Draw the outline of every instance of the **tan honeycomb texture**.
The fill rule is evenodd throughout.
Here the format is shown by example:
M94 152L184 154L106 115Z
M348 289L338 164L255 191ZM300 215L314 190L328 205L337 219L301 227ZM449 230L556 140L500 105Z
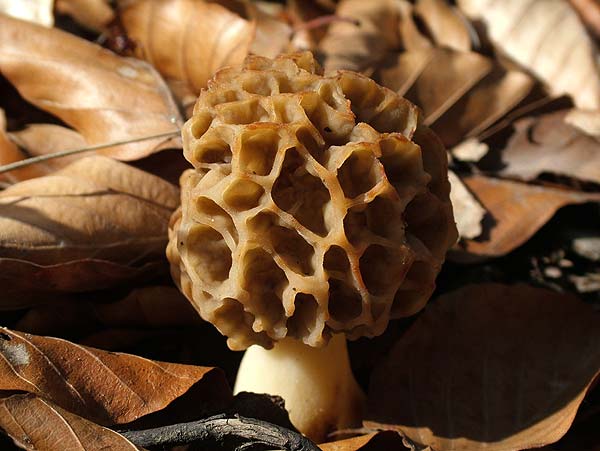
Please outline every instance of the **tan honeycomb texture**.
M434 289L434 282L446 252L457 237L450 203L446 154L438 139L421 123L418 109L400 96L357 73L342 71L326 78L309 52L268 59L250 56L241 68L228 68L218 72L198 98L193 115L183 130L185 157L195 166L181 177L182 208L172 217L168 253L174 278L204 319L214 324L228 339L229 347L238 351L256 343L269 348L276 341L290 335L313 347L326 344L332 333L345 332L349 338L382 334L390 318L410 315L422 309Z

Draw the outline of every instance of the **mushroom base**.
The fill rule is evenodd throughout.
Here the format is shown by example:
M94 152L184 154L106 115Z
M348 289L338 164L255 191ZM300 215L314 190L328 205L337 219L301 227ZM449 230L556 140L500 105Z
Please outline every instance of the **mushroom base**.
M365 402L365 396L352 375L344 334L333 336L328 345L320 348L311 347L291 338L286 338L278 342L270 351L255 345L248 348L240 365L234 391L238 393L243 391L281 396L284 400L292 422L297 429L312 440L318 443L324 441L327 434L335 430L360 426Z

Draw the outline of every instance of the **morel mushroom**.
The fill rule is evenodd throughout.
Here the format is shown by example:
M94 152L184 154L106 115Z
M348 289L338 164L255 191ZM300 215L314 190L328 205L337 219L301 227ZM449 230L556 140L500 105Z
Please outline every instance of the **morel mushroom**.
M168 251L174 278L202 316L228 337L227 343L232 350L248 349L239 370L235 389L276 394L283 396L293 424L317 442L333 429L359 425L363 395L351 373L344 335L352 339L382 334L390 319L414 314L426 304L446 253L457 237L450 201L446 154L438 139L422 122L416 106L361 74L342 71L325 78L310 52L277 57L275 60L250 56L242 67L220 70L199 97L192 116L183 131L185 157L195 166L181 177L182 207L172 218Z

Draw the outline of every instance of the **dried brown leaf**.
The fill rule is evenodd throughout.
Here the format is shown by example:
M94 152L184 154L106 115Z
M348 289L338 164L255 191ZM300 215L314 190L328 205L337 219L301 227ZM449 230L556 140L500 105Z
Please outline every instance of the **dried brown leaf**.
M600 37L600 3L596 0L569 0L571 4L578 13L582 20L597 37Z
M591 383L600 372L600 315L573 296L521 285L511 286L488 284L468 286L444 296L426 310L396 344L387 359L372 375L369 394L370 406L368 426L399 430L413 440L436 449L505 451L526 449L555 442L568 430Z
M97 31L104 30L109 23L114 20L115 14L110 5L110 0L55 0L55 8L59 13L71 16L76 21L80 24L89 29Z
M66 300L50 297L41 300L47 305L40 305L30 309L14 326L17 330L40 335L54 335L63 336L68 333L91 332L94 327L113 327L150 328L194 326L200 324L202 321L189 302L175 287L165 286L152 286L135 289L124 298L111 302L88 301L80 299Z
M19 183L0 192L0 251L3 258L16 258L47 265L87 258L103 259L119 263L131 263L146 257L163 255L166 242L166 227L171 213L178 204L178 188L156 177L105 157L96 156L82 159L51 175Z
M83 450L89 451L112 450L116 451L127 450L136 451L140 449L116 432L104 427L100 426L60 408L52 403L34 395L25 395L15 395L0 400L0 428L13 439L18 446L29 451Z
M528 180L534 179L542 173L551 173L593 182L600 183L600 142L576 129L565 122L565 112L561 111L537 117L530 117L518 120L514 124L516 131L501 153L502 167L500 174L522 178Z
M484 256L501 256L511 251L524 243L555 214L558 209L570 204L578 204L600 201L600 193L587 193L540 186L535 186L513 181L491 178L479 175L463 176L463 181L488 212L488 217L483 220L484 234L476 240L468 240L464 243L464 247L468 253Z
M168 274L168 267L161 261L153 261L141 265L121 264L105 260L91 259L76 260L52 265L39 265L25 260L6 258L0 258L0 285L2 289L2 296L0 300L0 310L12 310L37 305L43 302L49 302L56 296L67 293L92 291L121 286L125 283L141 283L154 276L164 276Z
M51 27L54 25L53 6L54 0L19 1L9 0L0 0L0 13L2 13L13 17L42 25L47 27Z
M440 47L446 47L465 52L471 50L471 39L467 21L461 17L459 13L444 0L419 0L414 7L414 12L423 22L436 45Z
M489 36L495 45L510 57L544 81L554 95L568 94L572 97L576 106L583 109L600 110L600 74L597 61L598 52L577 15L567 0L458 0L458 4L470 18L482 20L486 25Z
M87 147L87 143L82 135L74 130L54 124L31 124L22 130L9 133L10 139L22 149L26 151L29 156L45 155L57 152L83 148ZM29 167L37 168L41 167L46 169L46 173L65 166L81 157L77 155L72 155L50 160L41 164L37 164Z
M450 199L452 203L454 215L459 235L461 239L472 239L478 237L482 232L481 222L486 213L485 209L481 205L468 190L464 185L459 177L453 171L448 171L448 178L451 185Z
M397 433L389 431L383 431L337 441L319 444L319 448L323 451L399 451L407 449L403 444L402 437Z
M18 270L26 271L12 282L4 272L1 277L9 282L4 288L14 294L33 284L58 290L85 289L77 278L85 275L88 282L93 281L95 272L101 282L119 275L119 269L139 268L148 263L163 262L169 216L179 203L178 189L164 180L105 157L97 156L82 159L50 175L18 183L0 192L0 265L13 276L19 276ZM22 280L24 274L37 274L36 280ZM82 266L72 265L77 260ZM92 282L89 289L97 288Z
M535 83L531 77L523 72L514 70L506 70L495 64L494 69L467 92L431 126L443 141L446 146L450 147L459 143L466 138L476 137L518 105L531 91Z
M425 124L432 124L478 82L492 70L493 64L491 60L475 52L458 52L448 49L432 48L425 50L403 53L396 56L396 61L392 58L379 72L377 76L379 81L385 86L401 94L423 109L425 116ZM406 64L409 58L417 62L414 67L420 68L418 72Z
M326 71L342 69L361 71L369 67L384 57L387 52L397 46L399 41L398 26L400 15L400 11L397 4L394 0L371 0L367 2L360 0L341 0L336 9L336 16L356 20L356 24L346 21L335 22L331 24L326 35L320 43L320 50L324 56L324 67Z
M103 425L109 425L129 423L143 416L161 410L194 387L203 393L207 404L223 405L231 400L232 395L223 373L219 369L153 361L133 355L114 353L86 347L57 338L35 336L0 328L0 390L25 391L49 400L69 411Z
M129 37L135 41L137 55L150 62L167 78L185 81L190 84L196 93L204 87L215 71L225 66L240 64L247 55L255 37L255 23L243 17L245 10L243 3L234 1L227 3L237 9L231 10L216 2L209 2L189 0L156 0L151 2L140 0L120 0L119 5L120 17Z
M182 125L180 114L165 83L154 69L146 63L135 59L122 58L99 46L68 33L55 29L50 29L0 15L0 71L16 88L25 99L39 108L56 116L80 133L89 145L102 144L143 137L176 130ZM159 138L152 140L130 143L103 149L100 153L124 160L138 159L163 148L178 146L177 141L169 138Z
M12 163L24 159L25 155L19 149L6 132L6 120L4 112L1 108L0 111L0 165ZM0 181L11 183L22 180L43 175L49 172L48 167L33 166L28 167L8 173L0 175Z

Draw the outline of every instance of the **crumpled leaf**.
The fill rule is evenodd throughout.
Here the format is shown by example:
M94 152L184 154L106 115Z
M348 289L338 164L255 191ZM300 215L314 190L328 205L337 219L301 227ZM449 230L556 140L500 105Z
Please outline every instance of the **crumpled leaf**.
M95 328L106 327L156 328L167 327L181 327L199 325L202 321L191 305L177 288L169 286L152 286L135 289L124 298L111 302L99 302L82 299L54 299L50 297L41 300L48 303L31 308L14 326L17 330L40 335L53 335L64 336L64 334L76 332L88 333Z
M598 52L577 15L567 0L458 0L458 5L470 18L483 20L487 27L487 33L494 44L511 58L536 75L547 84L552 94L557 95L567 94L571 96L576 106L583 109L598 110L600 106L600 75L597 62Z
M347 439L324 443L319 444L319 448L323 451L400 451L408 448L404 446L401 436L395 432L389 431L381 431Z
M397 4L394 0L341 0L336 9L336 15L348 19L355 19L357 23L351 23L347 21L340 21L331 24L325 37L320 41L320 50L324 56L323 66L326 71L332 71L340 69L363 71L385 56L388 51L398 46L399 36L397 29L400 17L400 11Z
M600 201L600 193L588 193L526 184L513 181L491 178L479 175L463 176L462 180L487 211L488 215L483 221L484 233L476 240L466 240L463 244L464 248L468 253L483 256L499 256L504 255L518 247L524 243L555 214L558 209L566 205Z
M0 429L10 436L19 447L29 451L83 450L89 451L112 450L129 450L136 451L140 449L116 432L98 425L58 407L51 402L30 394L24 395L15 395L0 400Z
M215 71L225 66L240 64L247 55L254 39L256 26L254 22L243 17L244 7L242 3L228 2L238 10L230 10L217 2L209 2L189 0L155 0L150 2L141 0L120 0L119 5L119 14L128 35L136 44L136 54L151 63L167 78L182 80L190 84L196 93L204 87Z
M534 179L542 173L549 173L567 176L586 181L600 183L600 142L564 122L565 112L560 111L537 117L530 117L518 120L514 124L516 131L501 152L502 166L499 173L504 175L517 177L529 180Z
M481 205L468 190L464 185L461 180L453 171L448 171L448 178L451 185L450 199L452 203L454 216L459 234L461 239L472 239L478 237L482 232L481 222L486 213L485 209Z
M467 286L447 295L430 305L396 344L383 364L371 376L367 427L383 427L399 431L415 441L439 450L499 451L520 450L556 442L568 429L591 383L600 372L600 314L573 296L522 285L513 286L488 284Z
M42 25L47 27L51 27L54 25L53 6L54 0L21 0L17 1L11 0L0 0L0 13L2 13L13 17Z
M167 227L170 215L179 203L178 189L164 180L105 157L96 156L82 159L50 175L18 183L0 192L0 266L21 268L31 264L48 267L80 261L100 261L136 268L155 261L164 262L164 250L167 240ZM79 271L69 274L59 270L49 282L38 274L35 280L24 281L25 285L50 283L60 290L68 290L73 282L80 287L76 278ZM12 284L21 285L19 279L4 286L10 293ZM102 280L103 264L96 269ZM32 268L30 274L36 274L36 270Z
M55 8L59 13L71 16L77 22L87 28L96 31L100 31L106 28L109 23L114 20L115 14L110 5L110 0L55 0Z
M68 33L55 29L50 29L0 15L0 71L16 88L25 99L39 108L56 116L80 133L89 145L102 144L143 137L177 130L183 124L180 114L165 83L154 69L146 63L135 59L122 58L99 46ZM143 157L163 148L179 146L178 141L171 138L158 138L110 147L97 152L119 159L131 160Z
M138 356L108 352L86 347L57 338L36 336L0 328L0 390L25 391L44 398L71 412L102 425L109 425L129 423L143 416L161 410L190 390L193 386L202 392L207 405L223 406L231 400L232 394L220 369L153 361Z

